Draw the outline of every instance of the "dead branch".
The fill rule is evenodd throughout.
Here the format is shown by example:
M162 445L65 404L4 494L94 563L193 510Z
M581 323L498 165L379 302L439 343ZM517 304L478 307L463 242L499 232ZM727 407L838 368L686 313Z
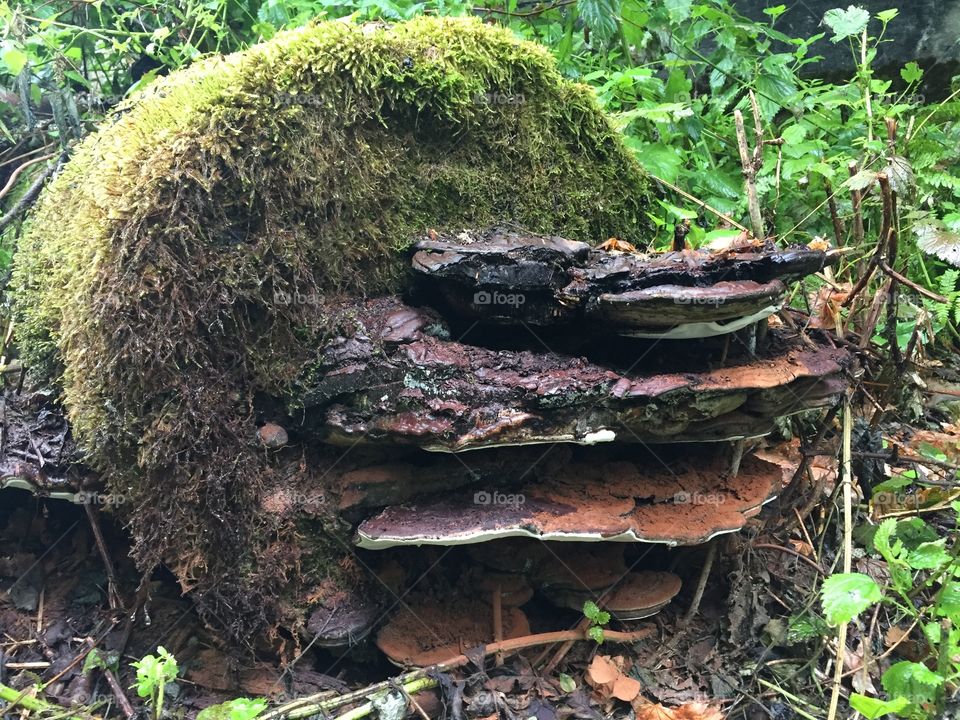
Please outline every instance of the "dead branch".
M763 239L765 235L757 191L756 182L757 168L750 154L742 112L738 108L734 113L738 147L743 171L753 234L758 239Z

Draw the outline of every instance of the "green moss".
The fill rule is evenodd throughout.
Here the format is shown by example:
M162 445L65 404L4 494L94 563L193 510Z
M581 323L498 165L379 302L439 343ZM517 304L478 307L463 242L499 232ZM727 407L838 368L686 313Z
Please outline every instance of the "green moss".
M65 170L47 189L20 243L14 277L18 337L29 366L61 383L74 432L115 491L126 493L140 561L174 558L181 579L208 589L256 554L261 539L277 531L257 519L255 503L265 462L253 447L252 397L258 392L282 394L313 355L329 323L316 304L287 302L285 298L384 293L397 287L407 261L397 252L428 228L449 229L505 221L582 240L599 241L613 235L639 243L649 236L645 215L648 185L587 88L562 80L546 50L474 20L423 18L388 28L332 22L288 32L246 52L205 61L158 81L132 103L115 122L84 142ZM224 558L223 547L237 548L236 556Z

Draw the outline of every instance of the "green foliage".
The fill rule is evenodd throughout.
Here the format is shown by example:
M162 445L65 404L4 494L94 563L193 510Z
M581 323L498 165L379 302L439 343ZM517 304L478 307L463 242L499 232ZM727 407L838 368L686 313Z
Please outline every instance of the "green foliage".
M590 621L590 625L587 629L587 635L598 644L602 644L604 640L604 632L603 628L610 622L611 617L609 612L600 609L598 605L590 600L584 602L583 613L586 619Z
M877 527L872 540L872 549L884 559L889 572L890 583L882 590L873 579L858 573L832 575L824 581L821 591L825 615L834 625L849 622L870 606L882 601L896 615L895 624L904 619L922 628L929 656L918 661L900 661L890 666L883 674L881 681L887 701L853 693L850 704L869 719L891 714L907 717L938 717L945 697L944 689L960 678L960 570L957 541L938 537L936 530L919 518L900 520L888 518ZM916 603L917 593L930 592L928 603ZM960 503L954 503L954 510L960 522Z
M262 713L267 708L267 701L261 698L256 699L244 698L237 698L226 702L208 707L201 711L197 716L197 720L252 720Z
M176 679L179 670L175 657L160 645L157 649L157 655L148 655L132 664L136 671L136 682L135 686L138 696L146 699L154 707L154 716L159 720L162 716L165 686Z
M847 623L870 606L880 601L882 596L880 588L874 580L868 576L858 573L834 574L824 581L821 592L823 607L826 618L831 624L838 625Z

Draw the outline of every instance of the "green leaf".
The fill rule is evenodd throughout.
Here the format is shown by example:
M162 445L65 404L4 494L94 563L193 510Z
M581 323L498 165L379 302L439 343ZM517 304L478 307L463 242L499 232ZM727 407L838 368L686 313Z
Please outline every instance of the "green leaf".
M804 125L800 124L795 124L786 128L781 132L781 136L786 143L792 145L800 143L807 137L808 131Z
M604 632L602 627L598 626L593 626L588 629L587 633L590 638L594 640L598 644L602 644L604 641Z
M576 683L571 676L561 672L558 677L560 688L566 693L573 693L576 689ZM197 720L200 720L199 715Z
M910 705L909 699L902 697L898 697L893 700L887 701L869 697L852 692L849 701L851 708L862 714L868 720L874 720L888 714L899 714Z
M667 9L670 21L674 23L682 22L690 18L691 12L692 0L665 0L664 5Z
M832 40L835 44L848 37L859 35L866 29L870 19L870 13L864 8L851 5L845 10L837 8L827 11L824 16L824 22L834 33Z
M882 11L875 16L885 24L888 23L898 16L899 10L895 8L883 11Z
M252 720L263 712L268 705L265 699L237 698L220 704L207 707L198 714L196 720Z
M580 0L577 4L581 19L589 28L599 42L606 43L618 30L618 19L621 13L619 0Z
M825 580L821 589L821 596L824 612L827 619L832 625L840 625L846 623L869 607L882 599L882 594L880 588L874 580L868 576L860 573L847 573L833 575Z
M763 9L763 13L775 19L787 11L787 6L782 4L774 7L770 7Z
M912 84L920 81L924 74L917 62L908 62L900 72L902 79L909 84Z
M939 593L936 609L936 614L951 618L955 624L960 625L960 582L956 581L948 581L941 589Z
M946 537L934 542L927 542L923 543L907 554L906 560L912 569L938 569L950 562L951 558L945 548Z
M944 683L944 678L931 670L921 663L906 661L902 661L893 665L882 675L881 682L884 689L891 697L903 697L917 704L933 702L936 698L937 693Z
M13 47L5 48L0 55L10 75L18 76L25 66L28 60L28 56L20 50Z
M96 648L94 648L87 654L82 667L82 674L86 674L94 669L108 669L107 663L100 651Z

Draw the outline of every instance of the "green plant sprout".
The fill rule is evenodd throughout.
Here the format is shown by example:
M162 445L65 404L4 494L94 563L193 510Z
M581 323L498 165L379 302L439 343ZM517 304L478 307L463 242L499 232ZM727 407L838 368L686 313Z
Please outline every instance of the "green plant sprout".
M136 670L136 682L135 687L139 697L146 698L148 702L154 709L154 717L158 720L162 717L165 686L176 678L179 670L175 657L162 646L157 647L157 656L149 655L131 664Z
M591 622L587 630L587 635L599 645L604 642L604 628L609 622L611 617L609 612L600 609L598 605L592 601L587 600L584 604L583 609L583 615Z

